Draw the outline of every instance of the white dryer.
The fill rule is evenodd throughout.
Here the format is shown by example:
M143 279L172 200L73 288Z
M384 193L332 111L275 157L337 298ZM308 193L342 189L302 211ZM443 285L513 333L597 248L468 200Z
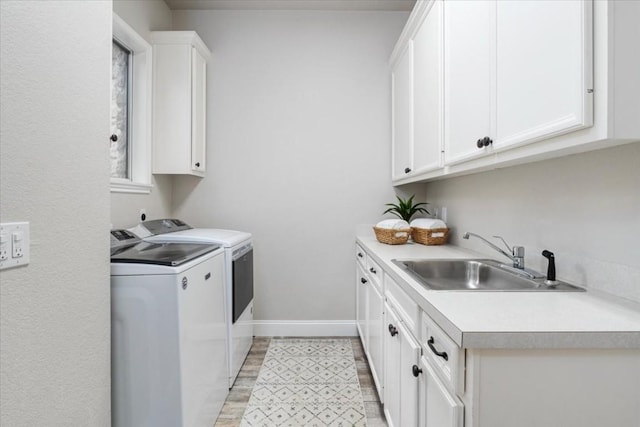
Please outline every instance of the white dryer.
M231 388L250 350L253 340L253 254L252 235L247 232L222 229L200 228L193 228L181 220L175 219L161 219L146 221L131 229L147 242L174 242L213 243L223 245L225 253L225 274L226 308L228 340L229 388Z
M126 230L113 230L111 236L112 396L113 426L120 427L209 427L214 424L228 394L226 318L224 296L224 250L220 245L183 243L177 244L163 244L143 242Z

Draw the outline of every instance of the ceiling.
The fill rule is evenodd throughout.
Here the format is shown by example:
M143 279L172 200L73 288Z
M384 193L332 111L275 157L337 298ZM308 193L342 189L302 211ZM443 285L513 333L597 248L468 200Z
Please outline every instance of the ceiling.
M218 10L324 10L357 11L411 11L416 1L417 0L164 0L172 10L186 9L203 10L203 9Z

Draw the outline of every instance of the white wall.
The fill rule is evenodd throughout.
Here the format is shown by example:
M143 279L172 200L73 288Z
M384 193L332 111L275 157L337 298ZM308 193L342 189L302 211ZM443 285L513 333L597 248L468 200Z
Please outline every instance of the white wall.
M355 224L376 222L393 193L390 183L390 82L387 60L408 15L404 12L234 11L174 11L174 30L195 29L213 53L208 75L208 142L207 175L204 179L181 177L175 180L173 207L175 215L196 226L222 227L251 231L255 240L255 318L261 320L342 320L355 318L355 302L353 250Z
M118 193L111 193L111 221L114 228L128 228L138 223L140 209L144 208L148 218L161 218L170 216L171 204L172 178L167 175L153 176L153 187L149 195ZM151 31L172 30L172 18L171 11L163 0L119 0L113 2L113 11L126 22L148 42L151 43Z
M451 243L473 249L498 258L503 257L476 239L464 240L460 237L466 231L476 232L489 239L495 234L501 235L512 245L521 245L526 247L526 265L546 274L546 260L540 254L545 248L555 253L558 277L569 282L599 290L640 302L640 142L624 146L618 147L430 183L426 187L428 202L447 207L448 225L453 228Z
M66 1L1 1L1 66L0 215L2 222L29 220L31 229L31 256L30 265L0 272L0 426L110 426L110 318L108 242L109 212L109 157L107 139L109 132L111 1L72 2Z

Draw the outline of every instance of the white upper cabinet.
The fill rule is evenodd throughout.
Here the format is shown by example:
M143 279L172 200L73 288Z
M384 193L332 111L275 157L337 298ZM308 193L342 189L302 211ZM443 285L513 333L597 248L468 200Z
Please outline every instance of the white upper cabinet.
M444 143L445 147L445 164L449 165L490 154L491 145L486 138L495 138L495 122L494 118L495 104L495 2L485 1L444 1L444 59L445 81L444 85L445 123Z
M210 55L210 51L194 31L159 31L152 33L154 66L153 71L153 174L184 174L204 177L206 168L206 68Z
M417 3L406 27L391 57L392 99L392 178L395 183L422 173L437 173L442 167L443 111L443 56L442 49L443 27L442 0L430 0Z
M592 78L592 1L560 0L553 1L511 0L497 2L496 17L497 46L496 51L497 92L496 107L497 131L493 145L496 150L504 149L592 126L593 83Z
M445 1L445 106L447 113L445 120L445 164L451 165L491 154L495 152L581 129L592 125L592 73L591 2L573 0L553 2L518 0L484 1L456 1Z
M443 98L443 90L442 17L443 1L437 0L432 5L422 24L418 29L413 40L414 67L413 72L414 99L413 130L413 168L415 173L428 172L442 167L441 161L443 130L443 110L442 106Z
M396 62L392 67L392 157L392 177L394 180L399 179L410 173L413 167L412 153L413 139L413 45L410 41L398 58Z
M638 23L640 19L640 2L576 0L426 0L417 2L391 56L394 89L393 114L393 184L398 185L475 172L583 152L640 140L640 87L637 83L640 70Z

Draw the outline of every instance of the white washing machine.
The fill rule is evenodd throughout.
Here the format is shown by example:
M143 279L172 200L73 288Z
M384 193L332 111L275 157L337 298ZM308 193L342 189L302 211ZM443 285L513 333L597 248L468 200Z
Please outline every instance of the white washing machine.
M223 245L225 253L225 281L227 326L228 338L229 388L231 388L243 363L247 356L253 341L253 256L252 235L248 232L220 229L193 228L181 220L175 219L161 219L146 221L131 229L147 242L174 242L213 243Z
M127 230L113 230L111 234L112 247L111 254L112 392L112 425L118 427L211 427L217 418L228 394L226 318L224 296L224 250L220 245L184 243L178 244L163 244L143 242Z

